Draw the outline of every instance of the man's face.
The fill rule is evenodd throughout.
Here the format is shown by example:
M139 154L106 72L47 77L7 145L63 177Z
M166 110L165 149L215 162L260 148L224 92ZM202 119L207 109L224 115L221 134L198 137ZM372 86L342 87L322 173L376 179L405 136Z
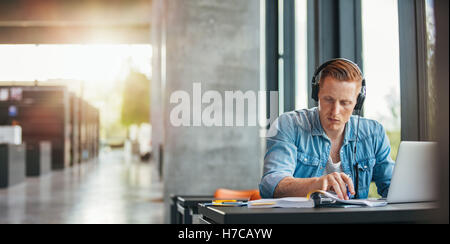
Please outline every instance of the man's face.
M353 82L339 81L329 76L320 82L320 87L318 95L319 101L319 113L322 126L326 132L338 132L343 131L347 122L350 118L356 104L357 97L361 88L359 82Z

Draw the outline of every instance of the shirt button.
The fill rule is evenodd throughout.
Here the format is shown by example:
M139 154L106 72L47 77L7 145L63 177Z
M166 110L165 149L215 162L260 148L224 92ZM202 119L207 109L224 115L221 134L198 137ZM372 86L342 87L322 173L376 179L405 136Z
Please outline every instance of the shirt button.
M307 161L306 157L305 159L304 157L304 161Z

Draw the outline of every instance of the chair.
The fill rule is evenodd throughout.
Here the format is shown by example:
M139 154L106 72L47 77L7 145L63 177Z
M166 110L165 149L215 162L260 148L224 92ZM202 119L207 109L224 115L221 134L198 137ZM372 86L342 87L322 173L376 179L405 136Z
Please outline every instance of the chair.
M242 190L234 190L222 188L220 188L215 191L214 198L221 199L243 199L256 200L261 199L261 197L258 189Z

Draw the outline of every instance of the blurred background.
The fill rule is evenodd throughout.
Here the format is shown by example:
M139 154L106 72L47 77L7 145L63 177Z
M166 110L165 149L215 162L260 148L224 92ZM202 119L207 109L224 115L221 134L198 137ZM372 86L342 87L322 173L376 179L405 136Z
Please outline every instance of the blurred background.
M448 83L448 70L442 68L448 65L448 7L442 14L437 6L441 1L425 0L317 0L94 0L5 0L0 2L0 155L7 155L0 165L0 179L0 223L169 223L171 195L212 195L218 188L240 189L257 189L262 173L266 126L247 126L216 127L200 126L178 127L169 122L170 113L176 105L170 101L171 94L181 90L193 95L193 83L201 83L202 91L213 90L222 94L226 91L276 91L279 97L259 99L258 118L316 106L310 97L310 83L315 67L331 58L342 57L354 60L363 70L367 83L367 96L363 116L381 122L386 129L392 148L391 156L395 160L400 140L439 141L448 146ZM448 223L448 151L443 148L442 159L443 174L437 181L442 189ZM372 184L369 197L377 197L376 186ZM437 57L438 53L447 53L443 58ZM447 14L447 23L441 19ZM446 112L438 113L442 106Z
M0 96L0 144L9 143L1 153L12 158L13 166L1 168L4 173L0 191L0 201L7 204L0 207L0 223L162 223L162 200L158 170L150 161L152 155L150 115L150 92L152 71L151 20L151 1L68 1L3 1L0 5ZM17 166L24 155L25 165ZM30 208L37 212L31 215L27 212ZM75 184L74 188L68 189L66 184ZM149 205L143 209L138 206Z

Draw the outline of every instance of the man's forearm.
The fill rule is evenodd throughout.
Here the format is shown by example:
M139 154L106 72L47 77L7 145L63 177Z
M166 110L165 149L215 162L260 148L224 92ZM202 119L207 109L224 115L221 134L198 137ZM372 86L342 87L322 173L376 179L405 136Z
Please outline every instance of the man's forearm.
M274 194L274 198L287 197L305 197L310 191L321 188L318 186L319 178L302 178L284 177L279 183L275 189Z

